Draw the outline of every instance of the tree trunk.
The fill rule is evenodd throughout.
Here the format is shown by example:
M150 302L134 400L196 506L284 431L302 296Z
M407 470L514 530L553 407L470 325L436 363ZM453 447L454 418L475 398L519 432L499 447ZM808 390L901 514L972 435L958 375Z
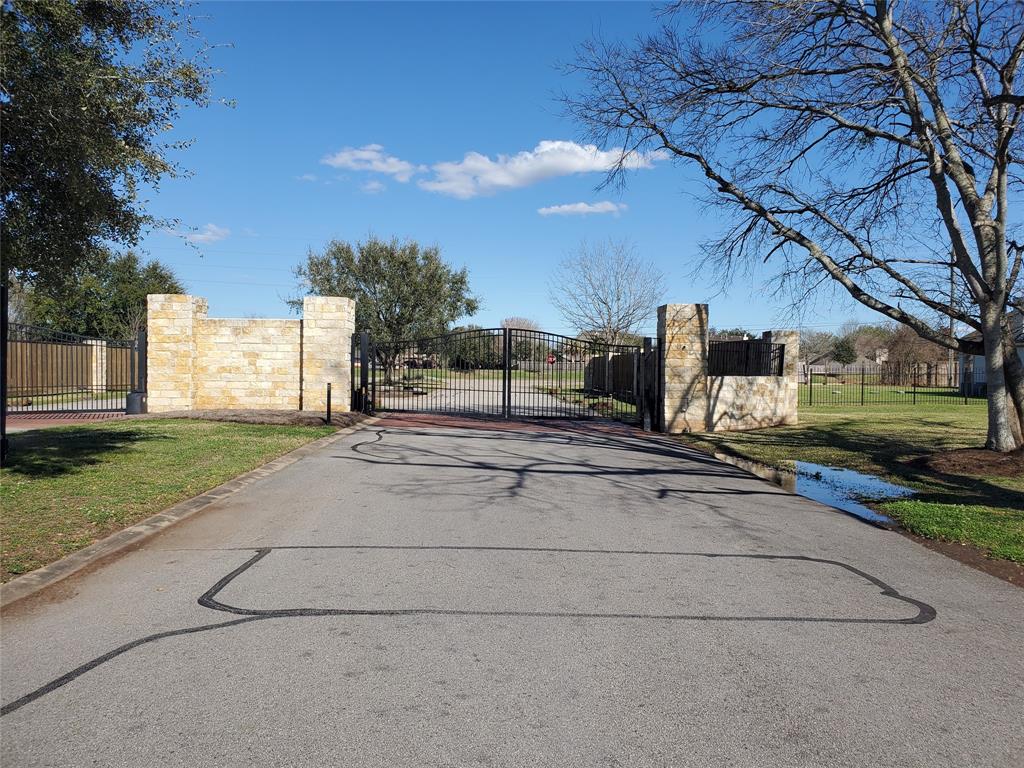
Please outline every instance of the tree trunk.
M1016 448L1011 422L1011 413L1009 409L1004 364L1003 332L1000 308L993 302L987 302L981 306L982 332L987 388L988 429L986 448L1000 452L1008 452Z
M1008 329L1003 335L1003 343L1004 363L1008 393L1012 410L1011 417L1016 416L1015 423L1010 424L1014 429L1015 438L1018 446L1024 445L1024 366L1012 335Z

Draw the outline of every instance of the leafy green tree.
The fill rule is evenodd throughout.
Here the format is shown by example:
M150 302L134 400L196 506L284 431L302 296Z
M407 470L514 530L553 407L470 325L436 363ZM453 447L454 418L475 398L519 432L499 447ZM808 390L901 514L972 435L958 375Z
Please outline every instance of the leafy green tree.
M106 253L64 286L31 287L22 294L22 316L27 323L90 336L126 339L133 338L146 322L146 296L150 293L184 293L185 289L170 268L156 261L143 264L133 252L114 256Z
M712 326L709 330L709 338L713 340L742 340L746 339L757 338L757 335L739 327L724 329L719 329Z
M183 3L163 0L4 0L0 5L0 106L3 124L0 190L0 246L4 276L41 288L65 285L70 274L104 257L100 243L136 244L141 229L157 223L138 196L139 188L182 173L170 156L188 142L166 140L183 104L207 105L211 70L206 61L206 50Z
M358 331L368 331L378 343L435 336L445 333L458 318L474 314L479 309L479 300L470 292L468 271L454 269L445 262L437 246L423 247L412 241L400 242L396 239L387 241L373 237L353 245L340 241L331 241L321 254L310 251L305 262L294 268L303 294L344 296L356 299L356 327ZM289 300L292 309L301 310L302 298Z
M831 356L834 361L842 365L846 365L854 363L857 358L857 352L854 338L848 335L836 340L831 352Z
M471 324L466 326L453 328L453 335L442 340L437 346L443 366L459 370L492 369L501 367L502 347L502 337L499 333L484 330L480 326Z

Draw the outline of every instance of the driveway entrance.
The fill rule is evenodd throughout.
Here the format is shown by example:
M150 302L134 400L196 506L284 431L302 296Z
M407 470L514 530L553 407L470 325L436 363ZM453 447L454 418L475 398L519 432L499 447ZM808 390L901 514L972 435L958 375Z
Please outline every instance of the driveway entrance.
M1016 766L1023 751L1024 592L885 531L791 494L667 439L613 423L484 421L398 413L381 420L237 491L116 561L61 583L4 613L1 761L17 766L466 766Z

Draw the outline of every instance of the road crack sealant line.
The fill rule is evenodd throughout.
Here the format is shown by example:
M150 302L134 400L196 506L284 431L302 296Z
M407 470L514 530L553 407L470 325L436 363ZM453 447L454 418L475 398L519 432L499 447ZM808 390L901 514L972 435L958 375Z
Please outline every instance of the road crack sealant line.
M374 429L375 435L374 439L364 440L353 444L348 448L355 453L363 453L359 449L363 446L373 445L381 441L388 430L384 428Z
M0 708L0 716L14 712L75 680L90 671L140 646L167 638L197 634L273 618L343 616L370 616L393 617L427 615L473 617L567 618L603 620L629 620L814 623L828 624L919 625L935 620L937 612L931 605L900 593L877 577L841 561L797 555L784 555L628 550L605 550L538 547L440 545L436 546L394 545L298 545L260 548L233 548L207 551L254 551L254 555L220 579L197 600L200 606L241 617L227 621L153 633L120 646L91 660ZM865 580L878 588L882 596L906 603L917 608L917 616L901 619L780 616L713 616L705 615L577 612L398 608L394 609L350 609L332 608L246 609L222 603L215 598L236 579L276 550L400 550L467 551L694 557L810 562L839 567Z
M252 616L228 621L155 633L127 643L93 659L33 691L1 707L0 716L13 712L64 686L89 671L139 646L166 638L199 633L216 629L230 627L258 620L265 617Z

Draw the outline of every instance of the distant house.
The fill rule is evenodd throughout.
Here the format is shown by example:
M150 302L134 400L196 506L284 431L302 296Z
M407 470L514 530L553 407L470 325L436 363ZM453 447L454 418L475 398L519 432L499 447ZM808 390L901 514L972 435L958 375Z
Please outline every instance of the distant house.
M983 356L960 353L960 387L965 394L978 396L986 394L987 389L987 379ZM1018 355L1024 363L1024 316L1019 312L1011 312L1008 316L1010 328L1015 340ZM976 331L961 339L972 341L981 341L981 333Z

